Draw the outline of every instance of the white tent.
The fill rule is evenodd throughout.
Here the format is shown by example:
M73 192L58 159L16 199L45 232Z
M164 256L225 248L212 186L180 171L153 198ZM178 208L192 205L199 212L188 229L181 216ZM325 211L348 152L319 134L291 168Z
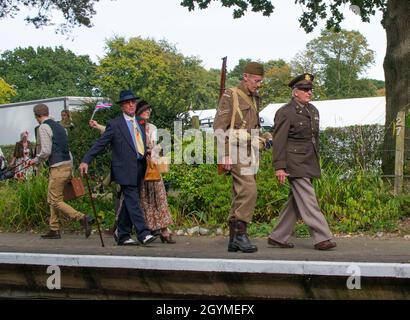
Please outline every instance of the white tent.
M6 145L15 144L20 138L20 133L26 130L29 132L29 141L35 141L34 129L38 124L33 115L33 106L39 103L45 103L49 108L50 115L57 121L61 120L61 111L65 109L72 111L80 109L85 104L98 100L100 98L76 97L58 97L46 99L29 101L16 103L4 104L0 105L0 145Z
M385 97L372 97L368 98L363 98L343 99L333 100L313 101L312 104L319 110L320 122L320 128L323 129L330 127L341 127L355 125L360 125L379 124L384 125L385 121L385 108L386 104ZM285 103L277 103L273 104L270 104L263 109L260 113L262 125L268 127L273 126L274 117L276 112Z
M216 114L216 109L206 109L202 110L199 110L189 111L189 116L191 119L194 115L199 117L200 124L200 128L206 131L211 130L213 125L214 118Z
M386 107L385 97L372 97L368 98L363 98L343 99L333 100L313 101L312 103L319 110L320 120L320 128L323 129L330 127L341 127L355 125L362 125L377 124L384 125L385 121L385 105ZM189 112L189 117L198 116L200 121L200 127L205 130L212 128L214 118L216 113L216 109L208 109L204 110L195 110ZM273 125L275 112L286 103L277 103L266 106L260 113L261 125L266 128L271 128Z

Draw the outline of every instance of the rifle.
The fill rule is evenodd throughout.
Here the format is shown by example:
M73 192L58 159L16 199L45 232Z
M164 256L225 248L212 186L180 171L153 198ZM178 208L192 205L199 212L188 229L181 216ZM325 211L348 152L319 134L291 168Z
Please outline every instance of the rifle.
M227 57L223 57L222 60L223 61L221 70L220 85L219 96L218 103L221 98L225 90L226 81L227 67Z
M221 69L220 86L219 95L218 104L225 90L226 83L227 65L227 58L226 56L222 58L222 65ZM225 174L225 169L224 171L223 164L217 164L218 170L218 175Z

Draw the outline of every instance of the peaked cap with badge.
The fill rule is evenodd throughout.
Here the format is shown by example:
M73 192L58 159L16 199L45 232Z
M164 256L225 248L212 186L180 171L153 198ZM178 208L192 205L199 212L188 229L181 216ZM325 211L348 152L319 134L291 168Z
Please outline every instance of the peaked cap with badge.
M296 88L301 88L312 89L313 87L313 85L314 75L313 75L309 73L305 73L300 75L299 75L289 82L288 86L293 89Z

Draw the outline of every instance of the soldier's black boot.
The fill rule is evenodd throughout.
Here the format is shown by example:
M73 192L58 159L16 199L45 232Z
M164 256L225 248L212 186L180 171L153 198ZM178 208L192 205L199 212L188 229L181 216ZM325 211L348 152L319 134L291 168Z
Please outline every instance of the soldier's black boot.
M230 221L230 225L232 223L234 227L234 232L233 230L234 235L232 241L229 242L228 249L229 252L234 252L241 251L247 253L257 252L257 246L252 244L248 238L246 231L247 229L247 225L244 221L236 220L231 222Z
M228 251L235 251L237 250L234 250L233 241L235 233L235 229L236 221L234 220L230 220L229 223L229 236ZM231 249L232 247L232 250Z

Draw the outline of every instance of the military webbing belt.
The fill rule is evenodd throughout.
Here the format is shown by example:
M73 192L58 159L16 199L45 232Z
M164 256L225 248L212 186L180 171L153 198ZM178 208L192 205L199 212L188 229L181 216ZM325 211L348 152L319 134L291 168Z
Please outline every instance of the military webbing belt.
M231 127L233 130L233 126L236 113L240 116L242 123L241 127L244 128L245 125L246 127L246 122L244 119L243 114L240 108L239 109L239 104L238 93L245 101L245 102L252 106L256 113L257 115L257 110L255 98L253 97L252 101L249 96L248 96L241 90L239 88L233 87L234 88L230 88L233 94L233 111L231 121Z

